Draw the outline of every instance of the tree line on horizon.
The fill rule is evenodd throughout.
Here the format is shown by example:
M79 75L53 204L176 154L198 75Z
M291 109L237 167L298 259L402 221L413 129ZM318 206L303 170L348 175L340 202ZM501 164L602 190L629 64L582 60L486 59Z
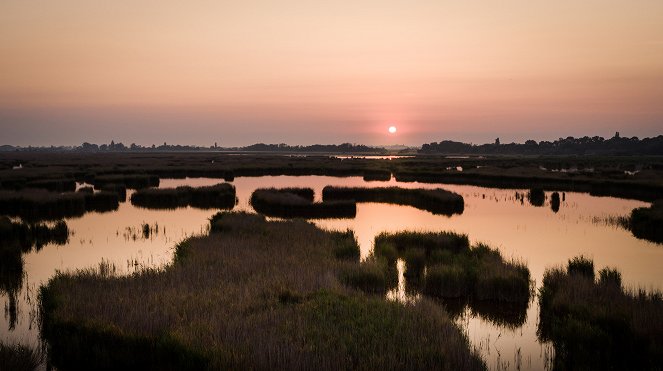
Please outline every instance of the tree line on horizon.
M448 140L423 144L419 152L423 154L472 154L489 155L493 154L508 155L663 155L663 135L650 138L622 137L617 133L612 138L606 139L600 136L575 138L570 136L553 141L540 141L528 140L524 143L515 143L501 144L498 137L494 143L478 145Z
M612 138L606 139L599 136L575 138L570 136L553 141L540 141L528 140L524 143L512 143L504 144L497 138L494 143L484 144L475 144L449 140L423 144L417 153L426 154L529 155L663 155L663 135L649 138L627 137L620 137L617 132ZM212 151L307 153L357 153L386 154L390 152L385 148L350 143L334 144L294 145L257 143L252 145L240 147L221 147L216 144L208 147L202 146L171 144L164 143L160 145L143 146L133 143L129 146L111 141L112 143L99 145L86 142L78 146L30 146L26 147L7 145L0 145L0 152L89 152L93 153L102 152L179 152ZM401 153L412 152L407 149Z

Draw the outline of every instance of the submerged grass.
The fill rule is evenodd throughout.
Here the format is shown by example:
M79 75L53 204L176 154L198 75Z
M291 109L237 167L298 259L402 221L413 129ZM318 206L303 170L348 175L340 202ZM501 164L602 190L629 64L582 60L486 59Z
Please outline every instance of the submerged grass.
M344 187L328 186L323 189L323 198L325 201L348 200L353 200L357 202L376 202L411 206L437 214L447 215L462 214L464 207L464 200L462 196L455 193L442 189L409 189L397 187L377 187L373 188L363 187Z
M310 188L264 188L255 190L251 196L250 202L253 208L258 212L268 216L288 218L353 218L356 214L356 205L354 201L343 200L337 201L313 202L314 196L314 191Z
M469 370L486 368L478 356L471 350L467 339L440 307L424 299L415 304L405 305L374 296L366 296L345 286L342 281L359 284L381 279L377 269L371 274L373 262L365 263L363 279L342 278L343 273L357 267L358 262L336 259L339 234L324 231L302 221L266 221L260 215L225 213L212 218L211 235L186 240L177 247L175 264L161 271L148 270L129 277L103 277L90 271L55 276L42 291L43 333L51 345L50 354L56 367L64 369L94 368L101 369L135 368L148 369L335 369L424 369Z
M538 334L541 340L552 341L555 346L554 367L562 369L660 369L663 364L663 295L659 292L648 293L642 290L635 291L622 289L620 272L607 268L599 271L599 280L594 280L593 263L585 258L580 257L570 260L566 270L559 268L549 269L544 273L543 285L539 291L540 319Z
M181 186L182 187L161 189L151 188L138 190L131 196L131 204L138 206L153 209L171 209L188 206L205 209L213 208L228 209L232 209L236 203L236 193L235 188L232 184L226 183L221 183L216 185L199 187Z

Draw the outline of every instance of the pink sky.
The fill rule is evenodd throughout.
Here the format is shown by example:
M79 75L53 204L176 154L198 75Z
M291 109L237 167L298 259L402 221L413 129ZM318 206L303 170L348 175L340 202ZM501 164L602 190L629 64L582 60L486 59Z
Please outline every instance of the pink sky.
M169 143L234 146L258 142L313 143L415 144L450 139L481 143L500 137L503 142L589 135L655 136L663 133L663 3L659 0L606 1L533 1L529 0L481 1L292 1L151 1L114 2L91 0L36 1L2 0L0 10L0 144L40 145L119 141L138 144ZM388 135L387 128L392 124L398 127L397 135Z

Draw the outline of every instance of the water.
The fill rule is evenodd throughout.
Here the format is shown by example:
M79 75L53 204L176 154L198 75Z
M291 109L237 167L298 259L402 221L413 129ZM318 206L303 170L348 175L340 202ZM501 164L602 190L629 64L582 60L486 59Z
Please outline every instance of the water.
M627 215L635 207L647 206L643 202L567 192L558 214L552 211L547 201L545 207L534 207L516 197L517 190L503 190L471 186L386 182L366 182L360 177L339 178L318 176L277 176L272 177L243 177L235 179L239 203L235 209L250 211L249 199L252 192L259 187L312 187L320 201L323 186L397 186L409 188L443 188L462 194L466 202L463 214L450 217L435 215L412 207L371 203L359 203L355 219L329 220L313 220L319 227L330 229L353 229L358 239L363 259L371 253L373 240L378 233L404 230L437 231L445 230L468 234L471 242L484 242L499 249L505 258L520 259L528 265L537 289L541 285L544 269L565 264L569 258L582 254L593 259L598 270L607 265L621 270L625 286L663 290L663 271L659 268L663 257L663 246L635 238L628 231L599 221L610 217ZM73 234L64 246L49 245L23 255L25 273L22 288L17 295L18 312L14 323L10 319L8 294L0 293L0 302L5 310L0 326L0 340L36 345L39 341L37 306L38 288L57 272L98 267L101 261L115 265L118 273L127 274L146 267L160 267L171 263L175 244L188 236L207 232L208 219L217 211L186 208L174 210L149 210L134 207L129 202L121 204L119 210L107 213L89 213L82 217L66 220ZM516 325L500 325L468 308L461 309L457 320L491 369L545 369L553 354L552 346L537 341L538 303L533 299ZM219 179L196 178L192 179L162 179L160 187L165 188L182 185L199 186L217 184ZM416 300L417 295L409 292L401 278L400 286L387 295L392 300ZM154 232L146 239L142 233L142 226L146 222Z

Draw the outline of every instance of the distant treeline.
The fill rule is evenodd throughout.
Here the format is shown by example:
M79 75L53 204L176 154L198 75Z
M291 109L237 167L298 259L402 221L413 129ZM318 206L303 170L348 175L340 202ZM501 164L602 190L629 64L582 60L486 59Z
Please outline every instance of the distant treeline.
M525 155L663 155L663 134L656 137L642 139L621 137L616 133L614 137L607 140L600 136L576 138L572 137L562 138L552 142L548 141L539 141L529 140L522 144L518 143L501 144L498 137L494 143L478 145L446 140L424 144L419 152L425 154L476 154Z
M166 143L159 145L143 146L133 143L129 146L111 141L111 144L103 144L99 145L86 142L79 146L53 146L37 147L31 146L25 147L6 145L0 145L0 152L13 152L17 151L40 152L147 152L182 152L201 151L274 152L299 152L306 153L314 152L329 153L386 153L387 149L357 144L345 143L337 145L334 144L328 145L317 144L308 146L296 145L292 146L285 144L269 144L259 143L243 147L220 147L215 144L212 146L170 145Z

